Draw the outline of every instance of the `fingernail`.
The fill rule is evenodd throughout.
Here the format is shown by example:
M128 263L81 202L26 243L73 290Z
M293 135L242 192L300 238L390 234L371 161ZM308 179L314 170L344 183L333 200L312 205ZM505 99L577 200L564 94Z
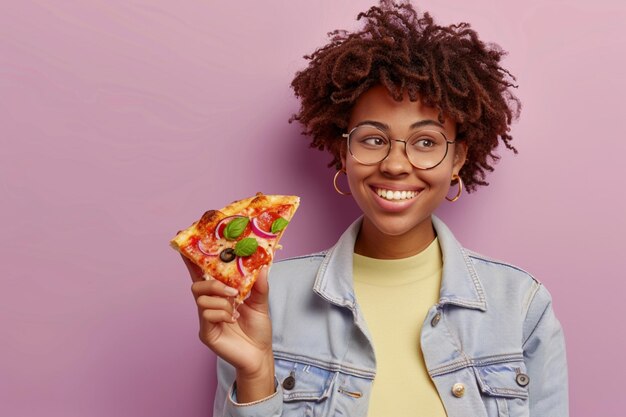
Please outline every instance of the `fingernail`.
M234 296L238 295L238 291L235 289L231 287L226 287L225 289L225 293L230 296Z
M234 322L236 320L240 317L240 313L236 310L234 310L233 313L232 318Z

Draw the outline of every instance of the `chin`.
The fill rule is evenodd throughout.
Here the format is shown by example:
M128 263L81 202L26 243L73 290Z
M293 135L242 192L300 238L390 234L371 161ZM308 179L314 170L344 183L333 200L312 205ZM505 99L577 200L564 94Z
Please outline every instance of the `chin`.
M422 219L413 219L411 222L406 219L396 218L398 219L390 218L385 218L369 219L370 223L382 234L388 236L402 236L407 234L419 232L423 227L431 227L430 216L427 216Z

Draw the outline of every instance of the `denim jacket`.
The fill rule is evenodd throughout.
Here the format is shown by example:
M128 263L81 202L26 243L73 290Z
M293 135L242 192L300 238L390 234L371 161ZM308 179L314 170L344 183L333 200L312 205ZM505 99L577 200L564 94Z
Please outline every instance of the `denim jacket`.
M560 417L568 415L568 389L566 359L563 333L553 311L549 293L535 278L517 267L479 255L463 248L443 222L433 215L433 223L443 254L443 271L439 302L427 312L421 332L421 345L426 365L449 417ZM270 272L270 312L273 329L273 346L275 359L276 393L266 399L248 404L237 404L233 382L235 378L234 368L218 359L218 381L213 416L338 416L367 417L369 395L376 372L376 361L369 331L356 301L352 281L353 250L360 223L360 218L346 230L335 246L324 252L277 262Z

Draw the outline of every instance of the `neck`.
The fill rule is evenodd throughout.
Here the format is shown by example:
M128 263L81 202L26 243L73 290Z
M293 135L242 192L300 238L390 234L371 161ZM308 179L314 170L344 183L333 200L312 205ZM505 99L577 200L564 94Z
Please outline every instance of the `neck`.
M400 259L409 257L418 254L428 247L436 237L436 235L430 218L403 234L397 235L389 235L382 232L372 223L365 217L355 243L355 253L372 258L383 259Z

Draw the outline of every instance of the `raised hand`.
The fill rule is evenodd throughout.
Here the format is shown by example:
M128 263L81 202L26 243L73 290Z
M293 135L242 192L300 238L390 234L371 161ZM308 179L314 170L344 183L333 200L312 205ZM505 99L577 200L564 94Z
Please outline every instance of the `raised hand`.
M267 267L263 268L248 298L236 308L233 301L238 291L214 279L205 280L199 267L184 257L183 258L193 281L192 290L198 309L200 340L219 356L236 368L238 389L237 396L239 402L248 402L263 398L274 392L274 366L272 348L272 332L269 314L268 297Z

